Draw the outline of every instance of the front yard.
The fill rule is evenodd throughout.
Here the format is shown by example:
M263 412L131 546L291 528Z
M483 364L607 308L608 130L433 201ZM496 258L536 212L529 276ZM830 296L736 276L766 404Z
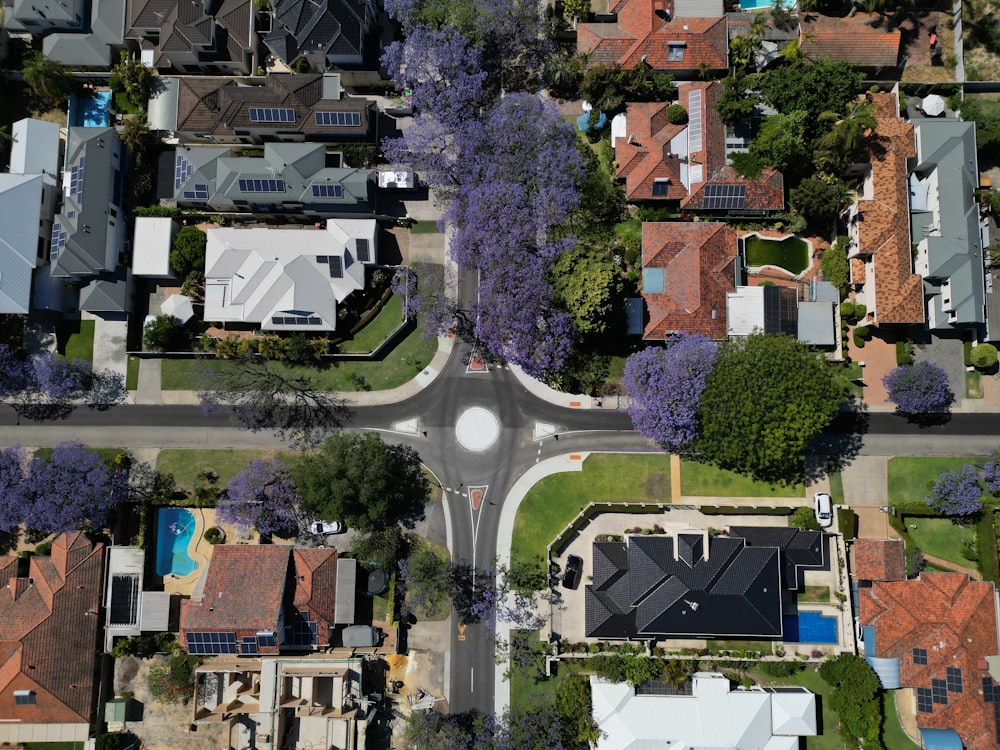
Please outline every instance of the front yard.
M987 459L983 457L967 457L899 457L891 458L888 463L888 500L891 505L897 505L909 502L923 502L927 496L933 483L943 471L958 471L966 464L971 462L980 464Z
M192 490L203 485L205 480L201 473L206 469L210 469L218 475L216 485L223 487L238 473L244 470L249 462L256 459L276 457L276 452L261 450L162 449L157 456L156 470L173 476L178 488Z
M805 484L799 483L791 485L775 485L754 480L746 476L710 465L683 460L681 464L681 494L687 496L710 497L716 496L727 497L760 497L805 498Z
M947 518L904 517L908 533L913 542L924 552L966 567L975 567L975 563L968 560L962 555L963 545L974 543L974 534L972 526L962 526Z

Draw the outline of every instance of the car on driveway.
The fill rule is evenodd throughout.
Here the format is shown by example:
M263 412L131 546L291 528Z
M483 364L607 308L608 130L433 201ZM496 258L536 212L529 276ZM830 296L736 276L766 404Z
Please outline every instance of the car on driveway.
M833 524L832 503L830 495L826 493L821 492L814 494L814 511L816 519L821 528L825 528L829 527Z
M310 531L316 535L326 535L342 533L345 529L343 524L339 522L317 521L310 524Z
M581 577L583 561L579 556L574 555L570 555L567 560L563 575L562 584L565 588L574 589L578 587Z

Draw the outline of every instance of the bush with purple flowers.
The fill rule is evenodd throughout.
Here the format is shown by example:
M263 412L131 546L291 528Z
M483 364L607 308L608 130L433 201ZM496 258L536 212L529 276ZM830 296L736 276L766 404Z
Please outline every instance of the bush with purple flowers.
M239 473L230 480L216 507L217 518L221 521L246 529L255 528L264 535L297 529L299 497L288 475L286 466L280 459L268 460L258 459L250 462L245 470Z
M949 516L968 516L979 512L983 506L982 499L983 489L979 482L978 472L975 466L967 464L957 472L948 471L941 474L932 486L930 493L926 498L927 504L944 515Z
M895 404L898 413L915 415L946 411L954 401L954 395L949 386L947 373L940 367L930 362L921 361L911 365L902 365L889 372L881 381L888 391L887 400Z

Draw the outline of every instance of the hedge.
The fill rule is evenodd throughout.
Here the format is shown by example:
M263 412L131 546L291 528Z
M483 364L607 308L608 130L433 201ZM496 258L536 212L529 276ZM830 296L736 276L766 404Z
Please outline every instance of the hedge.
M985 581L1000 582L1000 566L998 562L994 512L987 507L981 514L975 525L975 540L979 559L977 565Z
M857 536L857 515L849 508L837 508L838 524L841 533L846 541L852 541Z
M971 341L963 341L963 348L964 366L968 367L972 366L972 349L973 345Z
M912 348L909 342L905 341L897 341L895 345L896 349L896 363L900 366L913 364L913 357Z
M796 508L786 507L733 506L700 506L699 511L706 515L758 515L781 516L790 516L795 512Z

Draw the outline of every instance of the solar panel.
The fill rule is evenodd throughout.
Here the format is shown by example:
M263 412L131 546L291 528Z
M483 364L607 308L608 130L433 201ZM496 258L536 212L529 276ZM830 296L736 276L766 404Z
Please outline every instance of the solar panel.
M54 224L53 227L50 248L50 259L54 261L57 259L62 249L66 246L67 232L60 224Z
M138 576L128 575L114 575L112 579L109 624L114 625L129 625L137 623L138 619L139 585Z
M201 200L208 200L208 188L207 184L195 184L194 187L195 198Z
M329 256L329 274L331 278L343 278L343 260L338 256Z
M948 667L946 670L947 691L961 694L963 691L963 683L962 672L960 668Z
M314 184L312 187L312 192L314 197L326 197L343 198L343 187L338 184Z
M706 185L704 189L703 208L714 210L742 210L745 204L746 192L746 186L741 184L716 183Z
M281 179L270 179L242 178L237 181L241 192L252 193L270 193L285 192L285 181Z
M929 688L919 687L917 689L917 708L918 712L927 713L933 713L933 703L931 690Z
M316 259L317 263L322 264L327 264L328 262L328 256L317 256Z
M920 648L912 648L912 660L914 665L928 665L928 653L926 649Z
M653 184L652 191L653 197L663 197L667 196L669 187L669 181L665 179L655 179Z
M317 126L348 127L358 127L361 123L360 112L315 112L315 121Z
M191 632L187 634L188 653L195 655L237 654L237 647L235 634L231 632L226 633L214 632Z
M936 704L947 705L948 701L947 690L947 684L946 680L936 679L931 679L931 689L933 701Z
M700 89L694 89L689 93L688 112L688 147L689 153L696 153L702 150L703 146L702 131L702 119L701 115L702 103L702 93Z
M258 108L251 107L248 111L250 122L286 122L291 123L296 121L294 109L288 108Z
M359 260L363 262L369 262L371 258L369 243L366 238L360 238L356 240L356 246Z
M182 152L177 152L175 158L175 191L180 189L193 173L193 166L186 158Z

